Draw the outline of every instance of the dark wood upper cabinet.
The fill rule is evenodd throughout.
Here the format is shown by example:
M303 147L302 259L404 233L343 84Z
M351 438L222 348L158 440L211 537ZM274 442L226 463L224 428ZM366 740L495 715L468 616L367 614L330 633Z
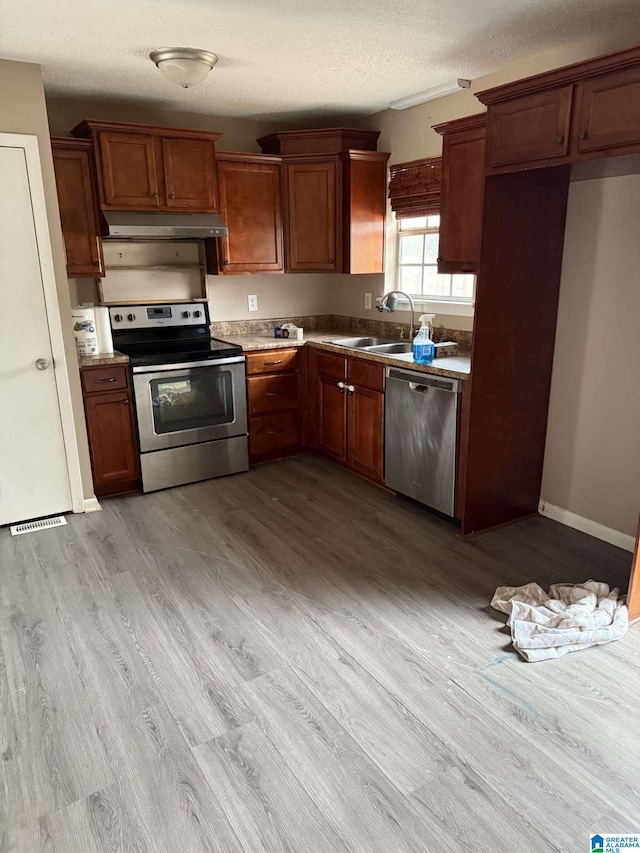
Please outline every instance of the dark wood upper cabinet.
M479 264L485 176L485 153L486 113L435 126L435 130L443 136L442 173L438 269L442 273L476 273Z
M581 153L640 144L640 68L636 67L586 80L578 84L576 88L577 101L576 105L575 140L577 151Z
M98 212L95 191L92 145L89 141L69 139L55 139L51 141L59 207L66 255L67 272L69 276L104 276L104 266L101 241L98 226Z
M141 125L93 121L84 121L73 129L73 136L92 138L95 147L101 208L108 210L146 210L218 212L218 200L215 143L221 134Z
M381 152L348 151L342 155L343 242L342 261L342 272L352 274L380 273L384 271L387 171L388 154Z
M487 166L497 166L556 158L568 154L573 86L569 86L525 96L497 104L491 108L487 134Z
M284 247L280 158L264 156L226 153L218 155L217 159L221 214L229 230L229 236L218 241L218 269L221 274L272 273L284 273Z
M162 153L167 207L182 210L217 210L218 206L215 144L208 140L172 138L162 138Z
M258 140L264 153L282 156L285 180L285 254L287 272L308 272L380 273L384 271L384 255L386 204L386 165L389 155L375 150L378 132L339 128L278 133Z
M487 173L491 174L579 162L585 160L640 153L640 46L558 69L478 93L479 100L488 106L487 131Z
M334 159L317 161L289 163L285 165L287 208L287 269L293 272L319 271L334 272L339 269L338 246L339 236L338 179L340 164Z
M159 208L161 204L160 197L155 141L153 136L144 134L143 133L100 133L99 138L99 148L102 183L102 204L103 208L120 209L128 208L145 209Z

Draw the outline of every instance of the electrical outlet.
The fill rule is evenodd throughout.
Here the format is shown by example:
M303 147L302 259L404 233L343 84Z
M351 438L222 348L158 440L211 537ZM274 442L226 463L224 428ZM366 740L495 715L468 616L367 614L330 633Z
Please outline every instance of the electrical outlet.
M257 295L248 295L248 311L258 311L258 304Z
M365 309L371 309L372 307L372 294L370 293L365 293L365 306L364 304Z

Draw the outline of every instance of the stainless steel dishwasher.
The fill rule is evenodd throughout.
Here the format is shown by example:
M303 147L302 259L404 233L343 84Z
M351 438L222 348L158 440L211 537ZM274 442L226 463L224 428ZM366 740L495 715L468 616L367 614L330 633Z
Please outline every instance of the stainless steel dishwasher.
M385 482L388 487L449 516L454 516L455 510L456 466L459 423L459 404L462 381L391 367L386 367L385 419Z

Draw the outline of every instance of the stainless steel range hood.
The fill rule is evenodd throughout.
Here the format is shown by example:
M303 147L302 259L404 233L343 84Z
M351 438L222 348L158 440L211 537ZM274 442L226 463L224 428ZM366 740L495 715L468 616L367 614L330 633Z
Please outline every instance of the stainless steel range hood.
M219 214L211 213L175 213L120 211L102 211L108 228L107 236L120 238L169 239L202 239L212 237L228 237L228 230Z

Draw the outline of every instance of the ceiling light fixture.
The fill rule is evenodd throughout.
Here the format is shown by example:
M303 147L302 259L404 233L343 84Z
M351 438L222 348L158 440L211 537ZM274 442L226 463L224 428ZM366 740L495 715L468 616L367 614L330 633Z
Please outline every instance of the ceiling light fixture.
M402 110L452 94L470 87L472 81L460 78L446 83L441 84L408 96L395 100L390 103L390 108L396 110Z
M204 80L213 67L218 61L218 56L208 51L191 48L161 48L152 51L149 56L168 80L177 85L187 88L197 85Z

